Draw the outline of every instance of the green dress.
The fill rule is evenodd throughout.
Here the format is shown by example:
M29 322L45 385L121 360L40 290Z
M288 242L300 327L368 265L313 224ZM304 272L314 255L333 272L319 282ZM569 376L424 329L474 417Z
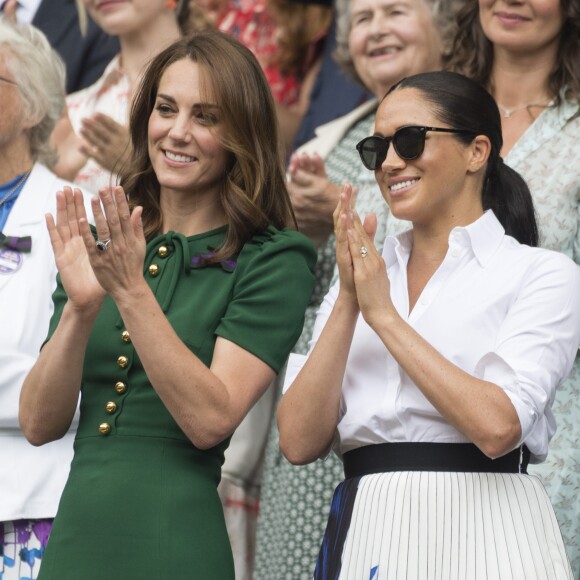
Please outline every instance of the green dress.
M234 567L217 488L227 440L206 452L196 448L178 426L150 384L113 300L107 298L93 328L87 349L81 389L80 422L75 442L75 453L38 580L153 580L234 579ZM148 242L143 274L178 336L209 367L218 335L248 350L278 372L283 365L302 328L304 313L313 285L314 250L307 238L293 231L270 228L250 240L234 260L203 267L199 257L222 245L226 227L188 238L171 231ZM67 298L60 283L54 295L55 309L49 333L54 332Z

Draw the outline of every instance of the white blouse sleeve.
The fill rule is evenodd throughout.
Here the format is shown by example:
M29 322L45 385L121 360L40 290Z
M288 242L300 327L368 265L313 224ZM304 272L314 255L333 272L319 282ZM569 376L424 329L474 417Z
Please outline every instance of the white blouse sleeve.
M515 408L521 424L522 436L518 445L532 439L533 447L540 448L539 459L547 452L547 446L540 443L543 439L546 443L555 431L555 422L550 409L557 388L570 372L580 343L580 269L569 258L554 252L543 252L540 259L529 270L529 274L522 281L520 291L499 329L494 350L481 357L475 368L475 375L479 378L495 383L505 391Z
M283 389L283 395L289 389L304 365L309 355L321 334L324 327L332 311L338 295L339 284L337 281L330 289L326 295L317 313L312 336L309 342L309 347L308 354L305 355L292 353L288 360Z

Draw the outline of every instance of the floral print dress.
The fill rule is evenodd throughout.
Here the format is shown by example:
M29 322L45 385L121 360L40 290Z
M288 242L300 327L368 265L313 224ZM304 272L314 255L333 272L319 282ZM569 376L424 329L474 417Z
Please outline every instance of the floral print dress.
M579 111L578 104L565 101L560 107L549 107L540 115L508 153L504 161L525 178L531 190L540 231L540 246L564 253L580 265L580 138L580 116L572 119ZM544 463L529 466L529 473L540 477L549 495L555 510L575 577L580 580L580 450L580 356L577 355L571 374L558 391L552 406L557 423L557 431L550 444L548 457Z
M12 522L0 522L0 580L36 580L42 559L49 537L53 519L40 519L38 520L20 520Z

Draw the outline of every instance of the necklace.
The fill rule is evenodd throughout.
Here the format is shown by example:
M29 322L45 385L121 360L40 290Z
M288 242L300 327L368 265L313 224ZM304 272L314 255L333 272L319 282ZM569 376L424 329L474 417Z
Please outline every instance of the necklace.
M503 106L498 102L496 100L496 103L502 114L504 118L508 119L516 112L527 109L533 107L541 108L545 108L549 105L545 104L541 104L531 103L523 105L518 107L510 108L509 109Z
M16 184L0 201L0 206L1 206L22 186L29 176L31 172L31 170L29 170L29 171L23 174Z

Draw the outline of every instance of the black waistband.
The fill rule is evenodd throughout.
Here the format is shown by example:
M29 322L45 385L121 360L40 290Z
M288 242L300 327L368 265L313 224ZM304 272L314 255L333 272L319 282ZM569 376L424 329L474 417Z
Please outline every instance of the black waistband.
M528 448L524 445L499 458L492 460L480 451L473 443L429 443L401 442L399 443L386 443L369 445L346 452L343 457L345 477L348 478L383 472L402 471L470 472L519 473L526 473L530 455Z

